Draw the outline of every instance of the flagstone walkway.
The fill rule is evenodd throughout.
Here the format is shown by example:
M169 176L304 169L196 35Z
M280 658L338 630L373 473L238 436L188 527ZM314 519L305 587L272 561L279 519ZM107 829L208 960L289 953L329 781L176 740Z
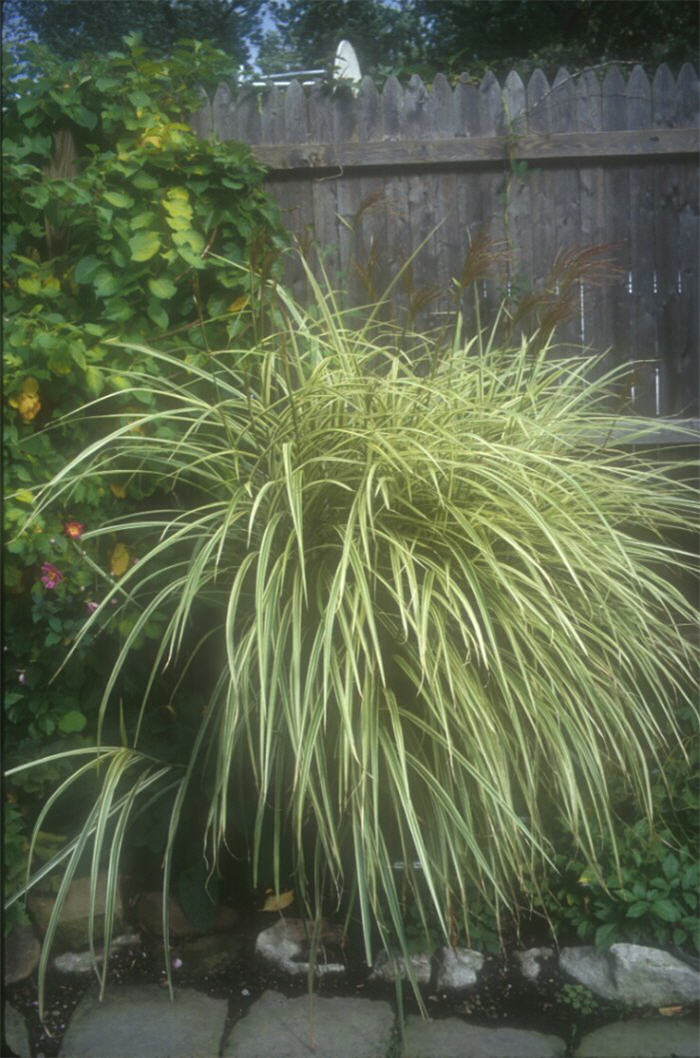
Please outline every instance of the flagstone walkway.
M178 989L172 1004L166 991L157 985L112 985L101 1004L96 993L88 992L75 1009L61 1046L61 1058L563 1058L567 1054L565 1042L555 1035L510 1028L483 1028L454 1017L429 1022L409 1015L402 1041L393 1009L388 1002L358 998L286 997L276 991L266 991L233 1026L227 1023L227 1002L189 988ZM584 1036L573 1053L574 1058L700 1058L698 1026L691 1018L673 1019L652 1016L613 1023ZM8 1042L16 1054L30 1055L20 1014L6 1008L5 1026L12 1024Z

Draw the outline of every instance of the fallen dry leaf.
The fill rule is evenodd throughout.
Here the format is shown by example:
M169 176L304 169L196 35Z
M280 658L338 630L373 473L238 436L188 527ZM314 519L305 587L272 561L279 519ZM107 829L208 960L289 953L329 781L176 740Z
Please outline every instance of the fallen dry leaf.
M276 895L270 890L263 906L261 910L272 912L281 910L289 906L294 900L294 891L290 890Z

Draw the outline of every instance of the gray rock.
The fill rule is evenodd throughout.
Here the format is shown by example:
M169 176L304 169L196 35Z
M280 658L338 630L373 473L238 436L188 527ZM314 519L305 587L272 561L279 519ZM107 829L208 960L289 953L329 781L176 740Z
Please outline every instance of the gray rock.
M74 880L68 891L54 939L54 947L61 951L70 950L79 951L89 947L88 923L90 903L90 877L82 877ZM28 894L28 909L39 931L42 935L46 932L55 902L55 895L33 891ZM102 934L104 923L106 872L99 875L96 897L95 912L95 936L98 940ZM120 898L118 893L115 905L114 931L118 931L122 924L122 907Z
M381 951L375 960L370 980L381 980L391 984L396 980L397 976L404 979L408 978L408 972L405 958L397 953L391 956L385 951ZM410 956L410 964L416 983L420 985L429 985L432 974L432 966L430 954L422 953L417 953Z
M57 971L65 973L80 973L87 974L93 971L93 958L90 951L78 952L69 951L58 955L53 958L51 965ZM111 942L111 952L124 947L135 946L141 943L140 933L134 934L123 934L113 938ZM103 958L103 950L97 950L95 956L96 962L101 965Z
M697 1003L700 999L700 973L665 951L632 944L619 943L611 946L610 955L613 962L613 973L621 1001L632 1004L645 1004L656 1006Z
M309 969L309 951L308 932L303 921L298 919L280 919L275 925L261 932L256 939L255 952L267 962L290 974L307 974ZM339 936L334 930L324 927L321 934L321 946L317 954L315 971L318 976L329 974L341 974L346 971L343 963L326 961L323 948L327 944L338 944Z
M554 950L548 947L538 947L520 951L515 953L515 957L519 965L520 971L525 978L533 982L537 981L542 971L542 962L554 958Z
M23 1016L9 1002L5 1001L4 1006L4 1034L6 1042L12 1051L21 1058L29 1058L31 1053L27 1028Z
M442 947L438 953L439 963L436 986L437 990L458 990L470 987L476 984L478 975L484 964L484 957L482 953L468 948L454 948Z
M615 944L606 952L601 952L592 947L563 948L560 954L559 965L564 972L603 998L632 1005L659 1006L694 1003L700 998L700 974L679 960L662 950L629 944Z
M24 979L32 974L39 962L41 946L31 925L20 925L14 927L4 940L3 947L4 966L3 971L3 979L6 986Z
M394 1016L388 1003L357 998L322 998L311 996L290 999L269 990L254 1003L245 1017L235 1024L222 1052L225 1058L385 1058L393 1032Z
M579 983L584 985L597 995L605 999L613 1001L619 999L617 986L612 974L612 970L608 954L600 951L593 946L579 946L581 947L562 948L559 957L559 965L561 970Z
M227 1014L228 1001L211 998L195 990L177 989L172 1003L167 990L156 985L123 986L109 984L102 1003L92 990L80 1002L73 1013L59 1053L70 1058L189 1058L212 1058L219 1053Z
M566 1043L558 1037L537 1032L505 1028L483 1028L472 1025L453 1017L437 1021L423 1021L419 1017L412 1015L407 1018L405 1031L404 1058L562 1058L566 1051Z
M575 1054L575 1058L671 1058L700 1058L700 1047L697 1022L687 1019L678 1020L666 1019L633 1019L608 1025L584 1036Z

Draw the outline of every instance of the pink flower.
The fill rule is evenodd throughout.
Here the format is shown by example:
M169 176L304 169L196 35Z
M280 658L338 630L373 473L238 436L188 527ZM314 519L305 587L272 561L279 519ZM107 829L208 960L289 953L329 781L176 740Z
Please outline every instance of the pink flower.
M87 600L86 603L87 608L90 613L93 613L97 609L99 604L92 600Z
M70 521L65 524L65 532L71 539L78 540L83 534L85 527L83 524L76 521Z
M51 590L57 587L63 579L63 575L57 567L51 563L46 562L41 566L42 572L41 581L47 589Z

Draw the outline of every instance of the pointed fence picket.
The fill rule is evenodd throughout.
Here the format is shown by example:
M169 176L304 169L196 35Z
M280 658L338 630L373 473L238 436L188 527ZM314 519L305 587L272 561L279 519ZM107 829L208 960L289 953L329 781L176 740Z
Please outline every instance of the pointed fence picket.
M627 73L614 65L573 75L562 68L551 82L537 69L525 83L514 70L502 83L490 72L478 83L465 73L452 84L440 73L428 87L416 75L404 86L391 76L380 89L366 76L357 88L291 85L259 89L222 85L192 120L198 134L245 141L269 170L267 185L280 204L286 224L306 246L312 240L320 247L330 278L359 304L375 297L417 246L426 243L394 295L394 308L420 327L438 326L460 305L469 327L475 324L474 290L459 292L453 280L463 274L470 246L485 227L499 252L500 267L477 281L478 298L484 317L506 296L515 299L544 285L558 253L605 244L617 267L616 274L579 283L571 298L576 312L560 333L565 343L610 351L610 362L638 361L630 383L636 409L647 415L696 414L698 391L698 75L687 63L675 78L668 66L660 66L651 80L639 65ZM304 288L299 271L289 277L299 292Z

